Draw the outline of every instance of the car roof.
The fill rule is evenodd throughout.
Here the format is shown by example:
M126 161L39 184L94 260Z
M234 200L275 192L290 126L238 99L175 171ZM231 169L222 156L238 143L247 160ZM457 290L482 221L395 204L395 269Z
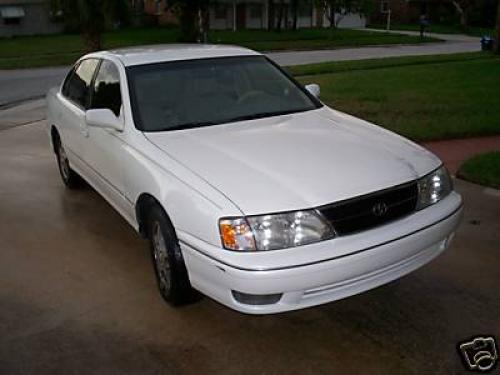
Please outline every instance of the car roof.
M156 45L135 47L116 49L94 53L84 56L87 57L99 57L103 58L111 56L119 59L125 66L129 66L163 62L185 60L219 57L250 56L257 56L262 54L242 47L227 45L197 44L166 44L164 45Z

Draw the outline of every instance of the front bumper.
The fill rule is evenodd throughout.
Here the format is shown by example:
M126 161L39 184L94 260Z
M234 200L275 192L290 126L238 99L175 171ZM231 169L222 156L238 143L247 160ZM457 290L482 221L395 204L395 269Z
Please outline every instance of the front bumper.
M191 282L194 288L223 304L241 312L253 314L268 314L304 308L329 302L363 292L401 277L431 261L448 247L462 213L461 197L454 192L441 202L395 222L364 232L297 248L257 253L238 253L225 250L185 236L180 236L181 246ZM235 299L232 291L254 295L283 294L278 302L262 305L244 304Z

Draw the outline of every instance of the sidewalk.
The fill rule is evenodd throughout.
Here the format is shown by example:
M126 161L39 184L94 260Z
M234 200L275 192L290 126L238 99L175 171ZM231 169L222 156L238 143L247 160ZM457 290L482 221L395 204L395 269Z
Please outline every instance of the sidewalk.
M436 34L430 33L429 36L444 40L444 43L431 43L419 45L396 45L350 48L331 50L303 51L269 53L266 55L278 63L278 64L287 66L334 61L359 60L391 57L408 56L448 54L471 52L476 52L481 50L480 45L480 38L457 34ZM388 33L396 33L410 35L418 35L418 33L410 31L396 31L392 30ZM387 32L383 30L365 29L378 32Z
M443 40L449 42L472 42L479 43L481 38L477 37L463 34L446 34L440 33L426 32L425 35L427 37L431 37ZM364 30L369 31L386 33L401 34L413 36L420 36L420 31L398 30L387 30L368 28L363 29Z
M437 141L423 143L422 145L437 155L444 163L452 175L456 173L463 162L472 157L478 154L490 151L500 150L500 135L494 136L472 138Z
M45 99L38 99L24 102L21 104L4 109L0 109L0 131L17 126L25 125L28 124L43 120L45 118L46 106Z

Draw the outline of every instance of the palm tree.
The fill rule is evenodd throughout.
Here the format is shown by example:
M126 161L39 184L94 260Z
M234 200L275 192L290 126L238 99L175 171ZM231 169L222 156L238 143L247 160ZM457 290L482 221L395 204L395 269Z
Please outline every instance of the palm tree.
M63 17L66 29L80 32L84 41L85 47L88 52L100 50L102 47L102 34L107 27L117 24L129 22L129 9L127 0L50 0L51 9L53 14L59 14Z

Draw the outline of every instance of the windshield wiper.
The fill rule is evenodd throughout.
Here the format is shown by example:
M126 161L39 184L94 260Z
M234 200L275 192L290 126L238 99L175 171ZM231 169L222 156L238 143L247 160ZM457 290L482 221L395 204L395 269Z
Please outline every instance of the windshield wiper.
M168 127L165 128L158 131L171 131L188 129L192 128L208 126L220 124L217 122L212 122L209 121L205 122L195 122Z
M293 113L303 112L305 111L312 110L309 108L305 108L307 109L298 109L282 111L265 112L256 114L247 115L239 116L232 118L228 120L224 120L224 123L230 122L243 121L276 116L285 115Z
M157 131L169 131L182 130L201 127L216 125L225 124L232 122L245 121L269 117L284 115L293 113L304 112L313 109L307 108L303 109L300 109L281 111L266 112L254 114L238 116L236 117L224 120L218 121L193 122L174 126L163 129Z

